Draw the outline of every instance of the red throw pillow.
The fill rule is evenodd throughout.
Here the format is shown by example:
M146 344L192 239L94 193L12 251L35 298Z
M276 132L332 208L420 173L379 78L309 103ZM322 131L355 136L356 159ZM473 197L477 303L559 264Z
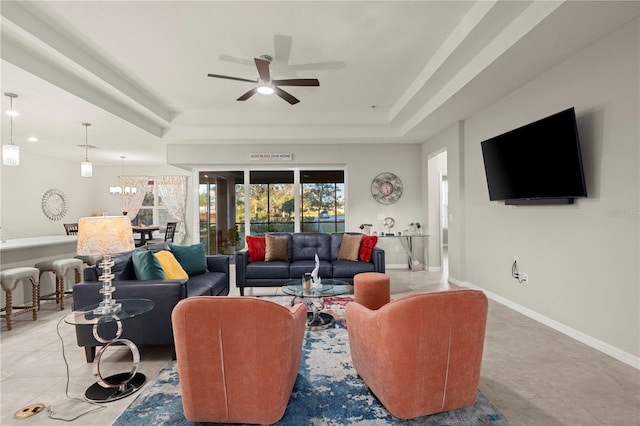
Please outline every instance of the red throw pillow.
M246 238L249 256L248 261L249 263L259 261L265 261L265 252L266 248L264 236L253 236L247 235Z
M360 247L359 256L359 260L362 261L370 262L371 260L372 251L376 244L377 244L378 238L377 236L371 236L363 235L362 241Z

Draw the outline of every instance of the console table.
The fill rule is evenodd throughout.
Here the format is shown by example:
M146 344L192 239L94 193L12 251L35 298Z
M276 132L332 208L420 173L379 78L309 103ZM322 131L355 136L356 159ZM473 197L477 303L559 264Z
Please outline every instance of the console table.
M136 317L152 310L156 303L147 299L123 299L117 301L121 306L120 312L109 315L97 315L92 311L99 306L97 304L85 307L66 316L64 320L67 324L78 325L92 325L94 338L105 345L100 348L93 362L95 376L98 377L98 381L89 387L84 394L87 399L96 402L111 402L128 396L140 389L147 379L143 374L137 372L140 358L138 347L129 339L120 339L123 327L122 321ZM126 345L131 351L133 358L133 364L130 372L117 374L104 378L100 372L100 361L103 354L109 347L117 344ZM100 325L114 322L117 327L115 335L110 339L99 334Z
M385 235L379 235L378 244L382 243L383 246L385 241L393 241L401 245L407 257L408 268L415 271L420 270L424 270L427 266L427 257L426 253L428 248L428 241L429 235L408 234L392 235L387 234Z

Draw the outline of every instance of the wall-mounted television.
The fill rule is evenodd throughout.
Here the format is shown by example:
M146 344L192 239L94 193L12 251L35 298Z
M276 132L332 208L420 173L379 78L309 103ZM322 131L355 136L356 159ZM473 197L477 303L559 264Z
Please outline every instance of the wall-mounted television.
M481 142L482 150L490 201L499 200L511 205L562 204L572 204L575 197L587 197L579 139L574 107L557 113Z

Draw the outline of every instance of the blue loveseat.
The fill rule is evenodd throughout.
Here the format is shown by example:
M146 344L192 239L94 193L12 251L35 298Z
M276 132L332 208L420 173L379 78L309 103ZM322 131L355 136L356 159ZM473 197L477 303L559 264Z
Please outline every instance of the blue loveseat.
M123 323L123 332L121 338L132 340L137 346L174 345L171 317L172 310L179 301L187 297L200 296L226 296L229 292L229 260L227 255L205 256L206 270L182 280L137 280L132 259L133 251L111 256L114 263L112 270L114 277L112 284L115 289L113 296L114 300L140 298L151 300L156 304L151 311ZM102 271L97 265L84 269L85 282L73 286L73 310L99 303L103 298L99 291L103 284L97 280ZM84 347L87 362L94 361L96 346L102 345L93 338L91 325L76 325L76 334L78 346ZM171 249L167 242L141 247L135 250L146 250L154 252ZM104 334L109 336L111 331L105 329Z
M385 251L377 247L373 248L370 261L339 260L338 256L344 233L271 233L271 235L287 236L288 261L259 261L249 262L249 248L236 252L236 285L243 296L245 287L270 287L281 286L287 281L301 279L302 275L313 270L315 266L315 255L318 254L320 263L319 274L320 278L331 278L341 280L352 284L354 275L364 272L385 272ZM359 235L356 233L346 233L350 235Z

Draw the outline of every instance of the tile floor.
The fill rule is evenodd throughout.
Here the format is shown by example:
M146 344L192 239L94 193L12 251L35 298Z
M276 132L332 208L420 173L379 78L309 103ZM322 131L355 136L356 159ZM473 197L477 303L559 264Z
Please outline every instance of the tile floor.
M626 365L494 302L490 304L480 389L503 413L512 425L542 426L551 425L590 425L623 426L640 425L640 371ZM80 401L65 398L66 372L58 330L64 342L65 353L69 364L70 382L68 393L74 397L81 397L86 387L93 382L92 365L85 362L83 350L77 347L73 327L60 321L70 310L61 312L50 302L42 305L38 321L32 322L29 314L16 317L13 330L8 332L2 320L0 335L0 424L4 426L14 425L33 426L62 424L47 418L46 411L26 419L14 419L14 413L25 405L39 402L53 407L55 416L70 418L95 407ZM390 270L393 298L416 291L434 291L450 288L445 274L423 271ZM72 423L76 425L106 426L111 424L136 396L103 405L104 409L79 418ZM152 379L170 361L170 350L166 348L143 348L140 370ZM105 375L129 370L131 358L127 349L110 351L103 359ZM261 289L256 295L270 294L274 289ZM232 284L232 294L239 294ZM231 283L235 282L232 268Z

